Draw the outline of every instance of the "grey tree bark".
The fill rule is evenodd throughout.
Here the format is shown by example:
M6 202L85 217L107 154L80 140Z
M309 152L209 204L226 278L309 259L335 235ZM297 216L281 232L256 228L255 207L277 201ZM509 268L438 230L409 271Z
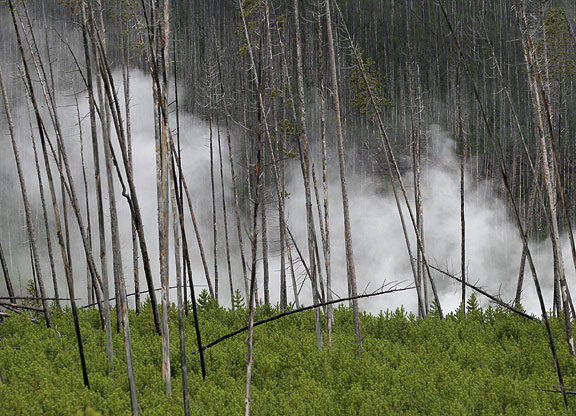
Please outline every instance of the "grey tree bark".
M344 150L344 140L341 115L339 85L337 73L336 56L330 0L325 0L325 7L326 15L329 53L330 71L332 79L334 104L336 117L336 126L338 145L338 152L339 168L341 187L344 218L345 240L347 269L347 273L350 291L349 295L354 298L352 302L355 331L360 354L362 350L362 336L361 332L358 301L356 297L357 295L357 285L352 240L352 236L346 179L346 170Z

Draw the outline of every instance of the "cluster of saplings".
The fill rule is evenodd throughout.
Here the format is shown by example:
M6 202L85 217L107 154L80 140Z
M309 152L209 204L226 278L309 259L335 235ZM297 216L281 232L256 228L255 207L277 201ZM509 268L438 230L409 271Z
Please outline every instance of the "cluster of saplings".
M560 394L555 392L557 381L544 326L536 320L530 320L498 307L481 309L473 294L467 303L466 314L459 310L440 319L434 308L425 319L418 319L402 309L377 315L360 314L364 336L362 356L357 354L352 310L344 306L335 309L332 345L319 350L316 342L313 310L292 315L256 327L254 333L254 364L252 380L252 409L256 415L350 415L420 415L509 414L542 415L565 414ZM32 320L29 314L14 315L0 324L0 361L3 383L0 387L0 415L127 414L131 412L125 357L118 353L112 369L107 365L105 336L97 309L85 309L80 312L80 324L84 335L87 365L90 373L91 389L84 387L76 349L73 323L68 309L52 308L53 328L41 324L41 315ZM240 414L244 406L246 337L244 332L205 350L207 377L202 379L199 360L192 343L188 346L190 413L197 415ZM152 336L154 325L149 304L145 303L141 314L130 311L134 365L140 413L151 415L182 414L182 394L165 395L161 373L161 337ZM248 313L242 298L236 297L234 310L222 308L205 292L199 296L198 308L203 336L207 343L245 325ZM565 345L558 345L566 386L576 386L576 367ZM175 393L181 388L178 339L171 339L171 373ZM279 309L262 303L256 310L256 321L279 314ZM554 335L560 340L564 330L562 319L551 318ZM192 315L184 319L186 335L193 340L194 326ZM170 310L170 324L176 326L179 319L174 305ZM115 332L113 341L118 352L122 349L122 335Z

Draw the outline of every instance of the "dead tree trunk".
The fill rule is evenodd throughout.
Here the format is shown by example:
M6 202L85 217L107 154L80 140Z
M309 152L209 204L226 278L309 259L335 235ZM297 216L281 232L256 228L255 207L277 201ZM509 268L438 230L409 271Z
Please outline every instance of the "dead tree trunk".
M9 131L11 139L13 152L16 164L22 197L25 211L26 225L28 236L33 254L34 260L34 266L37 272L39 288L42 299L43 311L47 326L51 327L51 319L48 302L45 299L47 296L45 289L37 247L36 234L32 222L32 216L22 167L20 159L18 144L10 106L2 72L0 68L0 80L4 104L9 127ZM19 40L20 36L14 15L15 11L11 0L10 0L9 5L12 11L13 21ZM22 59L24 59L24 53L20 40L19 43ZM24 65L26 70L28 66Z
M108 363L112 366L113 358L113 353L110 314L110 310L108 284L108 270L106 256L106 246L104 214L100 166L99 146L97 134L96 119L96 109L93 80L92 79L92 56L90 53L88 42L88 16L92 16L92 11L86 7L83 1L81 9L83 37L83 41L87 78L86 76L88 94L93 157L94 172L96 188L99 246L100 261L101 265L102 291L104 299L104 322L107 340L107 345ZM97 62L98 59L95 50L94 57ZM97 285L93 278L94 285L97 289ZM102 93L100 93L101 101L102 106ZM92 30L94 25L90 25ZM99 82L97 77L97 87ZM101 111L105 111L102 107Z
M318 57L320 64L319 74L320 110L320 119L322 159L322 174L323 196L324 220L324 233L323 240L324 262L326 274L326 299L329 303L333 298L332 289L330 231L329 200L328 179L327 145L326 141L327 137L326 128L326 102L324 71L324 63L322 41L323 43L322 20L322 1L318 0L316 4L318 41ZM333 305L329 304L327 307L326 321L328 346L332 348Z
M154 320L156 332L161 334L160 322L149 257L148 250L144 233L142 217L134 181L134 177L128 163L129 160L119 103L114 86L114 82L108 64L106 55L102 53L99 34L95 30L91 30L92 42L95 50L100 52L99 66L98 68L103 81L105 92L111 105L111 111L117 138L121 151L129 189L129 194L126 189L120 173L117 161L115 162L116 170L122 186L122 193L128 202L132 216L132 220L136 227L138 234L142 258ZM87 39L85 42L85 50L87 47ZM91 79L87 76L87 84ZM113 160L116 160L113 152ZM86 40L88 35L86 31Z
M218 301L219 295L218 252L218 240L216 206L215 178L214 161L214 144L213 121L212 85L210 85L209 98L209 142L210 164L210 173L212 208L212 213L213 259L214 281L214 298Z
M567 340L570 353L573 358L576 354L575 350L571 318L570 317L570 306L568 300L568 289L565 278L562 254L559 235L559 230L556 211L556 188L555 183L556 177L552 173L551 162L549 156L548 149L551 145L552 138L546 134L546 129L544 125L543 102L544 98L544 89L538 79L540 70L537 65L535 55L536 50L530 35L524 9L522 11L522 18L524 26L524 35L523 42L525 49L525 55L529 68L529 79L534 101L535 112L536 110L538 132L540 136L540 147L542 167L543 172L549 212L552 246L553 250L555 278L558 282L560 288L564 313Z
M256 298L256 270L258 239L258 211L260 199L262 168L261 166L263 153L262 137L260 134L257 144L257 153L255 167L254 207L253 208L251 238L252 251L251 272L248 308L249 312L248 325L247 355L246 382L244 405L244 416L250 416L251 388L251 383L253 360L253 335L254 313ZM238 2L242 19L245 38L249 54L251 66L253 71L253 78L258 96L259 106L263 111L263 102L261 92L259 86L259 78L256 70L252 47L242 1ZM264 110L261 115L265 117Z
M226 194L225 195L224 178L223 161L220 127L218 123L217 135L220 178L221 189L222 205L222 209L224 230L227 268L229 284L230 296L230 300L232 301L234 294L234 289L232 273L231 258L229 239L229 233L227 213Z
M359 309L357 297L357 287L352 240L352 236L346 179L346 170L344 150L344 142L340 103L339 84L337 74L336 55L331 12L330 0L326 0L325 5L327 24L330 70L332 80L334 101L336 117L336 126L338 145L338 156L344 218L345 240L348 282L350 290L349 296L354 298L352 302L353 308L354 324L359 351L362 352L362 338L360 324Z
M13 303L17 302L16 301L14 297L15 295L10 276L1 242L0 243L0 264L2 268L7 289L10 300Z
M171 180L171 202L173 217L173 232L174 252L176 276L177 302L178 320L179 326L180 360L182 375L182 388L184 404L184 414L188 416L190 412L189 406L188 385L188 377L186 351L186 344L184 328L184 312L182 298L182 270L180 253L180 229L179 210L176 201L177 196L181 200L181 192L179 195L176 190L176 180ZM175 172L173 172L172 179L176 178Z
M230 166L230 171L232 182L235 218L236 222L236 228L239 246L243 282L247 282L247 274L246 261L244 251L243 234L242 229L240 209L239 204L237 180L234 161L230 128L230 116L226 102L227 98L224 86L221 63L220 49L218 44L217 46L217 60L219 76L219 82L221 90L221 97L222 105L225 117L226 134L226 138L228 154L228 158Z
M314 216L312 208L312 203L310 177L310 170L309 147L306 128L306 108L305 103L301 37L300 30L300 20L298 0L294 0L293 4L295 19L296 45L297 70L300 125L298 137L298 144L299 148L302 173L304 184L306 211L310 276L313 294L313 303L320 303L320 299L317 296L318 291L317 268L315 250L315 246L316 236L314 222ZM323 342L321 311L315 308L315 323L318 348L322 350Z
M408 74L409 94L411 113L411 136L413 163L414 189L414 199L416 215L416 227L421 236L423 236L423 216L421 188L421 125L420 127L421 98L419 90L419 68L413 60L408 67ZM416 249L416 264L411 263L412 269L414 276L418 300L418 310L420 318L426 317L428 307L425 294L425 272L420 251ZM392 179L393 187L395 188L394 181ZM402 217L401 210L399 210L400 216ZM410 243L407 241L408 248ZM407 249L411 252L411 248ZM404 223L403 219L400 220Z
M457 95L457 115L458 135L460 139L461 148L460 151L460 211L461 233L461 277L462 281L461 288L461 309L462 313L466 314L466 240L465 205L465 178L466 158L467 144L466 135L463 130L463 123L461 103L461 87L459 81L459 69L457 69L456 85Z
M268 57L268 66L270 98L270 104L272 116L273 130L277 141L273 147L271 141L268 143L270 147L270 154L273 161L272 169L277 193L280 253L280 307L283 311L287 306L286 265L286 249L284 236L286 232L285 203L286 196L284 191L284 161L283 155L284 145L280 139L280 135L278 125L277 97L275 91L277 91L277 84L273 48L271 24L270 1L264 0L265 14L266 38ZM265 264L265 271L268 269Z
M82 180L84 187L84 199L86 215L87 233L88 241L91 248L92 246L92 234L91 217L90 202L88 186L88 178L86 168L84 146L84 138L82 126L82 121L78 101L76 98L76 113L78 124L80 144L80 152L82 171ZM87 295L87 300L88 304L93 303L93 286L89 268L86 266ZM34 147L35 153L35 159L37 159L36 150Z

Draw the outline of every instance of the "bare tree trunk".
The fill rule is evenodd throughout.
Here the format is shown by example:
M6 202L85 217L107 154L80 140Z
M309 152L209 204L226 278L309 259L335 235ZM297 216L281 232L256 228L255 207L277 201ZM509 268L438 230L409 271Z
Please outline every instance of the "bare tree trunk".
M270 304L270 296L269 283L270 277L269 272L268 249L268 231L266 197L267 191L266 182L266 175L262 174L262 191L260 208L261 206L261 215L262 249L263 278L264 300L264 304Z
M253 359L253 337L254 311L256 300L256 270L258 239L258 211L260 199L262 168L261 166L263 154L262 136L259 135L255 168L255 176L254 203L252 221L251 243L252 247L251 275L248 308L249 312L248 325L247 356L246 381L244 416L250 416L251 389L251 383ZM243 6L242 1L240 0L238 2L243 23L244 33L249 53L251 65L254 76L253 80L255 84L258 95L259 107L263 111L263 104L261 92L259 86L259 78L256 70L254 58ZM264 110L261 115L265 117Z
M31 139L34 155L39 189L45 228L48 252L53 283L55 303L58 308L62 307L59 300L59 293L56 272L55 268L49 223L48 214L44 193L44 189L42 177L39 162L38 154L33 134L32 135ZM14 295L11 285L7 286L10 296ZM5 273L7 280L7 284L9 281L9 276ZM32 123L30 119L30 126L32 132Z
M104 324L106 333L108 362L111 367L113 360L113 353L108 286L108 280L106 254L105 227L100 167L99 152L99 148L96 123L96 113L94 91L92 77L92 61L88 43L88 15L92 15L92 11L88 9L83 1L81 9L85 61L87 76L87 86L89 105L94 170L96 189L98 226L99 232L99 248L101 265L102 289L104 300ZM98 289L95 279L93 278L93 284L98 294Z
M119 281L121 277L123 281L123 269L119 236L118 221L115 190L114 181L112 171L113 170L111 152L110 146L111 144L109 140L104 140L104 148L106 168L106 172L108 195L109 205L110 225L112 241L113 261L114 280L116 288L117 330L119 332L123 321L121 313L122 312L121 303L122 300L120 294Z
M120 172L120 168L113 152L112 155L122 189L122 194L128 202L131 212L133 221L137 228L142 258L154 320L156 332L161 335L161 327L153 281L147 245L143 228L143 223L133 175L128 163L129 159L126 144L126 139L123 127L122 116L119 105L120 101L117 96L112 75L106 55L102 53L102 47L98 33L93 32L94 48L100 52L101 57L99 70L104 82L105 91L109 101L112 106L112 118L121 152L129 189L129 194Z
M460 138L461 147L460 152L460 211L461 233L461 277L462 281L461 292L461 310L464 315L466 312L466 236L465 213L465 178L466 158L467 144L466 135L463 130L463 125L461 102L461 89L459 81L459 69L457 69L456 85L457 93L458 134Z
M286 244L288 257L292 283L294 302L296 309L300 307L296 277L294 267L294 261L292 255L291 246L288 233L287 231L284 237L286 240Z
M229 282L230 296L230 300L232 301L234 294L234 289L232 273L231 258L229 239L227 211L226 197L225 193L222 149L221 142L220 125L218 124L217 132L219 165L221 190L224 231L225 241L226 259Z
M0 264L2 268L7 289L10 300L12 303L16 303L16 299L14 297L15 295L10 276L1 242L0 243Z
M158 0L158 13L160 17L157 30L158 51L156 56L158 60L155 67L156 74L153 74L153 88L158 101L156 105L160 113L160 124L157 129L161 135L156 137L157 161L158 226L159 236L160 266L160 275L162 290L162 376L166 384L166 394L171 395L170 345L169 340L169 273L168 250L169 237L168 233L169 217L169 167L168 162L169 154L168 137L170 133L167 108L168 102L168 85L167 81L168 73L169 21L168 6L169 0ZM163 80L160 84L157 79Z
M107 177L109 193L110 221L112 241L113 261L113 268L118 289L118 297L116 300L116 306L120 311L120 321L118 327L118 331L122 326L129 384L132 412L133 416L138 414L138 406L133 363L127 300L125 282L123 270L121 248L120 243L117 212L112 169L111 144L109 140L104 143L107 168Z
M71 253L70 227L69 228L68 214L65 189L64 178L61 177L61 196L62 216L64 224L64 237L66 250L68 261L68 269L72 280L74 280L73 267L73 263ZM62 164L62 154L60 150L59 152L60 164Z
M214 298L218 300L219 281L218 268L218 258L217 247L218 249L217 238L218 234L217 229L216 200L215 185L214 158L213 121L212 86L210 86L209 97L209 141L210 163L211 197L212 195L212 210L213 244L214 290Z
M413 163L414 187L414 198L416 214L416 227L421 236L423 236L421 181L421 131L420 127L421 97L418 90L419 74L419 68L413 60L408 67L409 98L411 110L411 135ZM411 264L414 277L418 300L418 312L420 318L425 318L428 306L424 292L425 290L425 272L420 251L416 250L416 256L415 265L411 259ZM399 207L399 212L403 226L405 228L403 216ZM410 254L411 250L409 240L406 243ZM395 190L394 178L392 178L393 186Z
M271 140L269 140L270 154L273 161L272 169L277 193L280 253L280 309L284 310L287 306L286 267L286 251L284 235L286 232L285 205L284 178L283 144L280 139L280 133L278 128L277 107L277 100L275 92L277 87L276 73L275 69L273 49L271 25L270 2L265 0L264 4L265 10L266 39L268 52L268 66L270 97L270 102L274 134L276 138L276 146L272 145Z
M120 315L121 321L119 327L122 327L129 385L131 403L132 415L139 415L135 377L133 363L130 329L128 310L128 302L126 292L126 287L122 264L122 258L119 234L117 213L115 195L113 183L112 170L111 144L108 140L105 144L105 149L107 165L107 173L108 187L113 191L109 192L112 244L114 273L118 288L118 297L116 301L117 308L120 309Z
M219 45L217 45L217 60L222 99L222 105L225 116L226 136L228 155L233 191L234 208L236 223L236 229L238 238L243 282L247 282L247 276L246 263L244 251L243 237L238 195L237 178L235 169L229 120L230 116L226 102L227 97L225 92L221 64L221 57Z
M244 162L245 166L250 166L250 159L248 149L247 119L247 111L246 109L248 105L247 94L244 94L243 118L244 124L243 134L244 154ZM253 201L252 188L252 182L250 169L247 169L246 174L246 180L247 184L246 189L248 197L248 201ZM244 281L245 293L245 297L249 299L250 293L250 280L247 276ZM257 282L255 282L256 300L258 299L257 294ZM250 230L253 224L249 224L249 228ZM249 218L251 222L251 215ZM250 235L247 237L250 238Z
M179 210L176 201L177 196L181 198L181 194L177 195L176 188L176 180L171 180L171 203L173 215L173 232L174 250L177 287L177 304L179 328L180 358L180 362L182 374L182 386L184 405L184 412L186 416L190 415L188 389L188 377L186 351L186 345L184 327L184 315L182 299L182 268L180 254L180 232ZM176 178L175 172L173 172L173 178Z
M102 109L99 113L101 124L102 134L104 145L104 154L107 182L107 187L109 198L109 208L110 212L117 209L111 205L115 203L115 197L110 197L114 192L114 188L112 172L112 166L110 144L110 136L111 132L110 125L110 105L102 90L100 77L96 77L96 88L98 95L100 107ZM102 55L107 56L105 30L101 0L96 0L96 17L93 16L94 28L95 32L100 33ZM121 326L121 308L119 303L120 299L117 270L117 257L113 252L113 274L114 292L116 300L116 329L119 333ZM108 261L102 262L102 274L107 276L103 280L105 287L106 297L109 297ZM115 232L111 223L111 235ZM105 234L103 234L103 241L105 246Z
M575 357L575 351L572 324L570 316L570 308L568 300L568 290L565 278L561 246L559 236L559 230L556 212L556 188L553 184L557 178L551 172L551 163L549 159L548 149L551 145L552 138L545 131L543 109L544 89L541 82L539 87L538 81L539 73L535 58L535 47L529 34L524 7L522 10L522 17L524 25L524 35L523 42L525 49L525 54L529 67L529 80L533 94L535 111L536 111L538 132L540 136L540 145L542 168L547 196L548 207L550 212L551 236L554 259L554 270L560 287L564 312L567 342L571 356Z
M300 28L300 17L299 13L298 0L294 0L293 4L295 19L296 45L297 69L300 122L298 140L302 173L304 184L308 240L308 247L310 267L310 276L313 294L313 303L319 303L320 299L317 296L318 290L317 269L315 252L314 250L316 237L315 233L314 218L312 207L312 196L311 198L309 147L307 136L306 115L302 55L302 50ZM318 348L322 349L323 343L321 311L315 308L315 323Z
M251 389L251 383L253 359L253 336L254 314L256 293L255 293L257 250L257 222L261 173L260 170L260 162L261 156L259 150L258 152L256 167L256 176L254 208L252 231L252 252L250 292L248 308L249 310L247 350L246 388L245 391L245 407L244 416L250 416ZM260 141L258 145L260 150L262 146Z
M122 310L122 324L127 367L127 371L129 382L129 387L131 403L132 415L135 416L139 415L135 376L134 372L132 351L128 310L128 302L126 294L126 286L123 274L119 274L119 281L120 293L121 299L120 306Z
M90 202L86 169L84 150L84 141L81 116L78 102L76 98L76 105L79 134L82 171L82 179L84 187L87 233L88 240L91 248L92 246L92 231L90 209ZM87 300L88 304L93 303L93 288L91 275L88 267L86 267L87 295L88 294ZM37 160L36 151L35 153L35 157Z
M128 166L132 176L134 173L133 162L132 141L131 114L130 103L131 99L130 94L130 67L129 40L127 35L123 40L123 52L122 70L123 72L124 98L124 104L126 123L126 139L128 159ZM135 309L138 315L141 310L139 267L138 240L138 232L135 224L132 220L131 224L132 232L132 252L133 274L135 297Z
M176 31L173 31L173 53L174 99L176 118L176 127L177 149L173 150L173 156L171 159L171 164L173 175L174 188L176 193L176 197L178 209L179 219L182 212L182 220L180 224L183 244L182 245L182 257L184 260L184 266L182 269L181 284L183 287L183 300L181 291L179 290L180 301L184 306L184 312L187 317L189 312L188 307L187 282L186 283L187 269L185 266L188 253L188 247L187 243L185 225L182 207L183 207L183 172L179 169L177 175L173 159L175 157L180 161L182 160L181 153L180 119L179 106L178 81L178 76L177 72L178 64L176 42ZM185 411L189 411L189 406L185 406ZM192 275L189 280L192 282ZM184 400L189 400L186 396Z
M345 241L346 250L347 272L350 291L349 295L355 299L351 302L353 306L354 324L360 354L362 350L362 336L361 332L358 301L355 297L357 296L357 288L354 259L352 241L352 237L345 171L346 171L344 156L344 141L341 114L339 88L337 74L336 55L332 21L331 14L330 0L325 0L325 4L330 64L330 69L332 80L334 101L336 117L336 127L338 143L338 157L344 217Z
M326 116L326 104L324 74L323 42L322 21L322 1L318 0L316 5L317 21L318 47L318 58L320 63L319 76L320 108L321 112L320 117L322 164L323 205L324 211L324 234L322 239L323 245L324 262L326 274L326 299L329 303L333 299L332 288L331 266L329 205L328 176L327 169ZM327 341L330 348L332 347L332 326L334 318L333 313L333 304L328 304L326 311Z
M36 236L32 222L32 215L31 211L21 164L15 129L10 106L2 72L0 67L0 82L6 114L9 126L9 131L12 143L12 148L16 164L23 202L25 211L26 225L28 236L31 246L35 263L34 263L38 276L38 281L40 292L42 299L43 310L47 327L51 327L51 319L48 302L44 299L47 297L45 290L44 284L37 247ZM20 36L14 15L15 11L11 0L9 4L12 14L14 24L17 34L19 40ZM20 40L19 42L22 58L24 61L24 55ZM27 64L24 65L27 71Z
M194 285L192 278L192 271L184 221L183 193L181 189L177 195L178 215L180 229L180 233L182 238L184 267L187 269L189 278L193 316L198 347L203 380L206 376L206 372L204 356L202 345L201 335L198 317L196 301ZM179 177L183 180L183 175L180 156L176 150L173 142L171 140L173 182L176 183L176 167L173 161L177 161L178 173Z

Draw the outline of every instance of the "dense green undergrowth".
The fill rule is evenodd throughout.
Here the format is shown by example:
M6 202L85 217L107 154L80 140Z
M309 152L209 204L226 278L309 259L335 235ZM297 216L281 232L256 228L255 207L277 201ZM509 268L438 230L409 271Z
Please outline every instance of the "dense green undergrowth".
M476 415L502 414L541 415L565 414L560 395L539 389L555 389L558 383L544 327L540 322L527 320L498 309L481 310L473 306L466 317L456 312L443 320L433 316L421 321L401 311L374 316L362 315L363 354L358 357L351 311L343 307L336 310L332 348L317 349L312 311L287 317L256 328L252 394L252 414L257 415ZM54 327L50 329L25 317L14 315L0 325L0 365L4 381L0 388L0 415L65 415L88 414L122 415L131 413L121 333L114 336L114 368L107 372L106 344L97 310L84 310L80 315L91 386L88 390L83 385L71 314L67 311L53 310ZM190 408L194 415L242 414L245 384L246 332L206 350L207 379L202 382L195 338L192 314L186 318ZM176 310L171 311L171 362L173 394L167 398L161 375L161 340L154 332L150 306L146 305L140 315L130 312L133 348L140 412L145 415L184 414ZM200 317L203 341L207 343L245 324L246 310L225 310L208 301L202 308ZM576 366L568 354L561 321L552 320L566 386L576 386ZM278 310L267 307L259 309L257 319L273 315ZM576 409L576 400L570 397L570 403Z

